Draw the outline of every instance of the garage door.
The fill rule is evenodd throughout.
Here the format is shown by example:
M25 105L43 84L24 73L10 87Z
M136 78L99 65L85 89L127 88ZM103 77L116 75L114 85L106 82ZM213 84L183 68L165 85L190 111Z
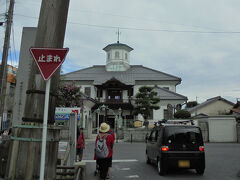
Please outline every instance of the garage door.
M237 140L236 122L236 120L234 119L209 119L209 141L212 142L236 142Z

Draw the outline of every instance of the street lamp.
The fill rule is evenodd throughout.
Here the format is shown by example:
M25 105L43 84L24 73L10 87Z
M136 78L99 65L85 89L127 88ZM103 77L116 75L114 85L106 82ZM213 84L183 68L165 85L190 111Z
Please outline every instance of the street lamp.
M107 108L108 107L103 104L104 105L100 106L100 110L102 108L104 112L104 117L103 121L106 122L106 120L105 117L106 119L105 114L107 112L105 112Z
M121 128L122 124L123 123L119 120L121 120L121 116L122 110L120 107L118 110L119 116L118 123L118 127Z
M99 119L100 109L98 107L97 111L98 115L97 126L97 135L99 132Z
M118 142L118 128L122 127L118 125L122 124L120 122L122 110L120 107L118 110L118 118L115 118L116 122L115 124L116 128L116 142ZM117 116L116 115L116 117L117 117Z

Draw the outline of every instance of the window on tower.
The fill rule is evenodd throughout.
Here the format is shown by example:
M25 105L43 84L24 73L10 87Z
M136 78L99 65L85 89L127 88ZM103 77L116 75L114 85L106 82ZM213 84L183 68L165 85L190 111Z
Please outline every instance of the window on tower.
M116 51L115 54L115 58L119 58L119 51Z

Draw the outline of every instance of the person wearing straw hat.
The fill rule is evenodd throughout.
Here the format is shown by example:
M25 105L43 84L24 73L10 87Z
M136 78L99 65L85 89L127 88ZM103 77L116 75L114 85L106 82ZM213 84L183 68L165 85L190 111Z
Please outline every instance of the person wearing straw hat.
M109 129L110 131L110 127L107 123L103 122L105 123L101 123L98 136L96 137L95 148L95 154L94 159L95 159L98 166L99 167L100 175L101 180L103 180L107 179L107 175L109 167L110 167L112 162L113 148L114 141L113 136L108 134Z

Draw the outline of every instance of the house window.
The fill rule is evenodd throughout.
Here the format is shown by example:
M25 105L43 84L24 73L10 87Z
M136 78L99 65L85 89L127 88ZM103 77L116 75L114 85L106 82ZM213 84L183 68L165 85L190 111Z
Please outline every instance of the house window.
M120 96L115 96L115 99L119 100L120 98Z
M119 58L119 51L116 51L115 54L115 58Z
M169 114L167 109L164 109L164 119L168 120L169 118Z
M103 90L101 89L97 89L97 97L102 97L103 95Z
M110 59L110 53L108 53L108 59Z
M85 87L84 89L84 93L88 96L90 97L91 95L91 87Z
M128 56L126 52L125 55L125 59L128 59Z
M133 96L133 88L132 88L128 90L128 95L129 97Z

